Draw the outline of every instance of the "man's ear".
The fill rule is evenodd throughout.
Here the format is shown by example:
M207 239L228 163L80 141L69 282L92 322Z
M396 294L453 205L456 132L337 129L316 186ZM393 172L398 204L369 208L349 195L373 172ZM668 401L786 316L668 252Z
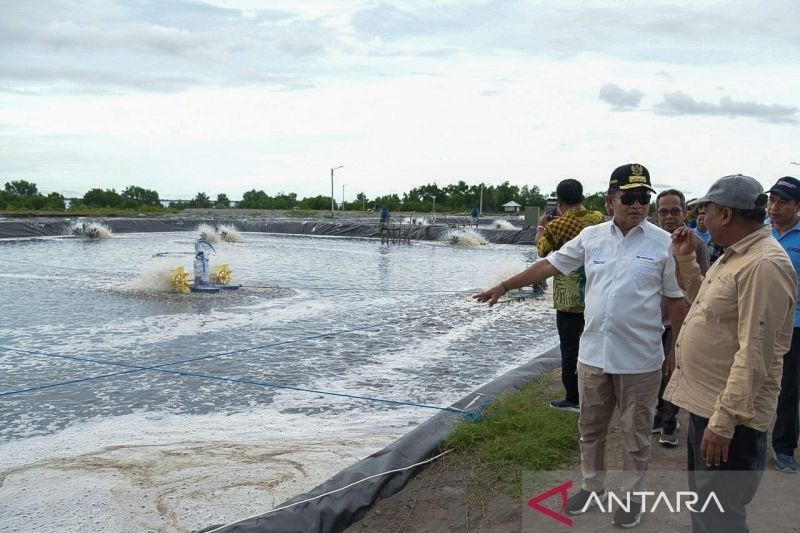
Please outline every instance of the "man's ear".
M729 207L720 207L720 216L721 220L720 221L722 225L726 225L732 222L733 218L733 209Z

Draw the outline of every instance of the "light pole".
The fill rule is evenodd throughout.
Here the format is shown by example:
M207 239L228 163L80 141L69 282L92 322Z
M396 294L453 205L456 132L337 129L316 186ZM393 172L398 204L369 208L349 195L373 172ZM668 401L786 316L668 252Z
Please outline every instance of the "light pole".
M435 205L436 197L435 195L432 196L433 206L432 213L433 223L435 223L436 219Z
M480 196L479 211L479 215L482 215L483 195L483 183L481 183L480 190Z
M347 184L342 184L342 201L341 210L345 209L344 208L345 198L345 185Z
M334 171L344 167L342 165L335 167L330 168L331 180L331 211L332 219L335 219L334 190Z

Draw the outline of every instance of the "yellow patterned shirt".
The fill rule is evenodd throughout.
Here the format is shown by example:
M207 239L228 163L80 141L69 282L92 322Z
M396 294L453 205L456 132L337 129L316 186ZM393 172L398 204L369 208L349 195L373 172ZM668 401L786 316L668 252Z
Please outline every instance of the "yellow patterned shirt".
M547 225L537 241L537 252L540 257L544 257L551 252L559 249L567 242L575 237L586 227L600 223L604 221L604 215L597 211L589 211L582 207L569 210L564 214ZM568 275L554 275L553 290L554 307L559 311L579 313L584 311L584 303L585 273L582 267Z

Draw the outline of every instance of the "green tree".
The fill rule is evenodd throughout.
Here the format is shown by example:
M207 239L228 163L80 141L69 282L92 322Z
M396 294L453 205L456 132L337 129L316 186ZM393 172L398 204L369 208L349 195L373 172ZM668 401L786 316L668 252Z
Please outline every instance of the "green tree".
M605 214L606 213L605 204L606 192L598 192L593 194L586 197L583 204L586 209L591 210L598 211Z
M368 202L367 196L363 192L359 192L356 196L355 205L355 210L366 210Z
M225 193L219 193L217 197L214 208L230 208L230 200Z
M189 207L194 208L212 208L212 203L208 195L203 192L198 192L196 196L189 202Z
M331 206L331 198L332 197L328 196L319 195L315 197L307 197L302 200L298 206L304 209L317 210L330 210Z
M401 206L401 201L400 197L396 194L392 194L375 198L374 203L380 208L386 208L391 211L395 211L400 210Z
M135 208L141 206L161 207L161 205L158 192L140 187L132 185L122 191L121 195L123 199L123 206L126 207Z
M291 193L287 194L283 193L279 193L278 195L273 198L270 207L272 209L291 209L297 206L297 197L296 193Z
M444 187L445 196L446 200L445 203L448 208L453 211L466 211L468 207L473 207L468 203L468 198L470 190L469 186L462 180L458 182Z
M525 185L520 189L519 198L517 202L524 206L534 206L545 207L546 203L546 198L540 191L539 187L536 185L529 187Z
M39 194L36 184L23 180L17 180L5 183L5 192L13 199L17 199L35 196Z
M61 194L56 192L52 192L46 196L46 204L45 209L50 210L62 210L62 211L66 209L66 204L64 196Z
M244 193L242 201L238 205L239 208L256 209L270 209L271 199L263 190L258 190L253 189Z
M81 200L80 205L88 207L107 207L112 208L121 206L123 202L123 197L113 189L109 189L103 190L98 188L94 188L86 192Z

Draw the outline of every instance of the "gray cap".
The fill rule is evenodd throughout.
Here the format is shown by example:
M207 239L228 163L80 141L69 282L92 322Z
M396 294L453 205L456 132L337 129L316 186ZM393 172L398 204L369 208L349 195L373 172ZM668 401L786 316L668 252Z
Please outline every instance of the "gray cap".
M714 182L704 196L691 202L692 205L701 204L712 202L720 205L737 209L748 210L765 207L767 203L767 196L764 192L762 185L752 177L737 174L723 177Z

